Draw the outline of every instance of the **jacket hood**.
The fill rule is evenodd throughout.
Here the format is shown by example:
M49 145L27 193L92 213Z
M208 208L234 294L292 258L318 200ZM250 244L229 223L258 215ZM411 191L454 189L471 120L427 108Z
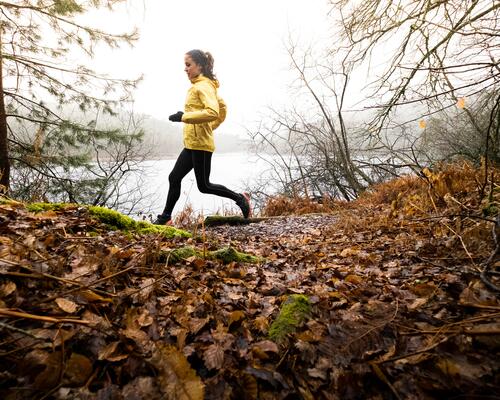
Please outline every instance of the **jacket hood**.
M220 87L218 80L213 80L207 77L202 74L199 74L198 76L192 79L191 78L191 83L195 84L196 83L202 81L206 81L212 84L216 89Z

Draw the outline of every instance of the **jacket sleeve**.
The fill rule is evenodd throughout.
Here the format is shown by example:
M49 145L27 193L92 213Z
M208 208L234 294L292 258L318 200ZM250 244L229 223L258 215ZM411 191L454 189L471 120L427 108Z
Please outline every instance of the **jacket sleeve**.
M218 127L219 127L221 123L225 120L227 113L227 107L223 99L219 97L218 98L219 111L218 118L211 123L212 130L214 130Z
M197 124L211 122L216 120L219 116L219 103L217 98L217 94L215 90L212 86L207 84L197 86L197 94L201 103L203 104L203 109L189 112L185 112L182 117L182 122L193 124Z

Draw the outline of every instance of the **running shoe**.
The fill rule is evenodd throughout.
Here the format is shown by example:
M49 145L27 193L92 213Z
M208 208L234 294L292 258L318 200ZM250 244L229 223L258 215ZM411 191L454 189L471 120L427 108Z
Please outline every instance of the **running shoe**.
M245 219L250 217L252 212L250 202L250 197L248 193L241 193L239 198L236 202L239 207L241 210Z
M170 216L161 214L159 215L158 215L156 219L153 223L153 224L158 225L172 225L173 223Z

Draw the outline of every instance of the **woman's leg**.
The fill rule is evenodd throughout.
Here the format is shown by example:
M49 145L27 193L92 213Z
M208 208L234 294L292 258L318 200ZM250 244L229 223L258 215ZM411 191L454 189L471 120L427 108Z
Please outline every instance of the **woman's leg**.
M193 150L183 149L178 158L169 176L169 190L165 207L161 215L165 218L170 219L173 209L181 194L181 181L189 172L193 167L191 151Z
M216 184L210 182L211 162L212 153L207 151L197 150L192 150L192 160L193 165L198 188L202 193L211 194L231 199L237 201L240 197L239 193L234 192L222 185Z
M198 188L201 192L227 198L234 200L241 210L245 218L249 216L251 211L250 209L249 196L246 194L240 194L233 191L222 185L211 183L210 181L211 161L212 153L210 152L198 150L192 150L192 162L194 170Z

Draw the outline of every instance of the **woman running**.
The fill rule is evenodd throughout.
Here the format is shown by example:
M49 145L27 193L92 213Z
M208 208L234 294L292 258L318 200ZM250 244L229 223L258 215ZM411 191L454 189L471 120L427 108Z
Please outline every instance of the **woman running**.
M174 207L180 196L182 179L194 168L197 185L200 192L228 198L234 200L241 210L244 218L248 218L251 211L248 193L236 193L222 185L210 182L211 159L214 148L213 131L223 122L226 116L226 105L217 92L219 84L213 71L214 59L210 53L199 50L191 50L185 54L184 60L186 73L192 84L187 94L184 110L168 116L170 121L184 123L183 136L184 148L181 152L169 176L169 189L166 204L162 214L158 215L154 223L162 225L170 224Z

